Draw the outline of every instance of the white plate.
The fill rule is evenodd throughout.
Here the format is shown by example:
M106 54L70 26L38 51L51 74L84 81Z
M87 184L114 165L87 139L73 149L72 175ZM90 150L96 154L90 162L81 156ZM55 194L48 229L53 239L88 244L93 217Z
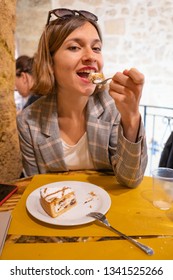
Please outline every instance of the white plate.
M31 215L39 220L50 224L68 226L79 225L88 223L94 220L93 218L85 216L89 213L96 211L105 214L109 209L111 205L111 200L109 194L105 190L101 188L96 185L89 183L77 181L60 181L62 182L57 182L45 185L35 190L29 195L27 199L26 204L27 209ZM45 212L40 203L40 189L47 187L62 187L64 186L68 186L72 188L75 192L76 197L77 201L77 205L68 211L58 217L54 218L51 217ZM92 191L96 196L90 195Z

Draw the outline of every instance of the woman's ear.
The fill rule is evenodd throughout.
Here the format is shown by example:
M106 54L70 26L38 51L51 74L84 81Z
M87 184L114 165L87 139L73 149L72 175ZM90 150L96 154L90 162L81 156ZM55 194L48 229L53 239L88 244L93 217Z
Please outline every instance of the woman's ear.
M26 84L28 80L27 75L27 73L23 72L22 71L20 76L24 84Z

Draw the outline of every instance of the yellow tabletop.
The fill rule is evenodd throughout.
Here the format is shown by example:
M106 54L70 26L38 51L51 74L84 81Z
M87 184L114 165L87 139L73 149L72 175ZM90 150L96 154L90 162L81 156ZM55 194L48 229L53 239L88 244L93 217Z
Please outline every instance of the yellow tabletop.
M89 172L79 172L56 174L36 175L26 189L20 200L12 213L12 221L9 230L9 238L6 242L1 259L173 259L173 209L165 211L155 208L152 204L152 179L149 177L145 177L141 184L135 189L128 189L118 184L112 174L87 171ZM106 216L113 226L128 235L138 238L143 243L153 248L156 253L152 256L148 256L129 242L118 237L110 230L96 222L78 226L55 226L39 221L31 216L26 209L26 200L29 194L36 189L48 183L59 181L68 181L79 181L91 183L103 188L109 193L111 200L111 206ZM57 237L69 237L69 242L71 237L81 237L82 242L75 242L57 243ZM86 237L91 237L91 241L84 242ZM93 241L104 239L104 241Z
M173 260L173 238L149 238L140 240L142 243L154 248L155 254L151 256L147 255L139 249L127 241L123 240L100 241L96 242L94 241L82 242L58 243L34 243L22 244L6 243L2 254L1 259L6 260Z

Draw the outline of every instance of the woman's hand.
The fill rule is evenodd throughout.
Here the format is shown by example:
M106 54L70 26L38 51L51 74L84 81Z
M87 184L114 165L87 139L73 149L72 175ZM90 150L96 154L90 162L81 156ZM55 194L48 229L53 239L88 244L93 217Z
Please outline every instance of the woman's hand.
M137 137L140 121L139 103L141 98L144 81L144 75L134 68L129 69L131 70L124 70L123 73L117 72L113 77L110 86L109 92L111 96L114 100L117 108L121 115L121 122L123 129L125 137L130 141L135 142Z

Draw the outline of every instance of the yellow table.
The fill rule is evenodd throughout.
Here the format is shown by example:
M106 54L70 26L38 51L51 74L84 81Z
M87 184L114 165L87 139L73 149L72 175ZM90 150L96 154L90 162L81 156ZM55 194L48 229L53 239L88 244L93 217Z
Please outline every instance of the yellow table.
M12 213L12 221L8 232L9 236L7 240L2 254L0 259L69 259L73 260L82 259L96 259L100 260L105 259L109 260L138 259L154 260L165 259L173 260L173 209L163 211L156 208L152 205L152 182L150 177L145 177L142 183L135 189L128 189L118 184L112 174L90 171L84 172L75 172L58 174L36 175L29 184ZM153 248L155 252L154 256L149 256L127 241L117 236L110 230L96 222L91 223L79 226L71 226L67 227L50 225L39 221L32 217L27 211L25 206L28 195L37 188L45 184L58 181L68 181L72 180L93 183L105 189L109 194L111 198L111 206L107 214L107 218L114 227L127 234L136 238L140 238L140 242L145 244ZM67 242L59 243L59 237L62 242L63 238ZM78 242L75 242L77 238Z

